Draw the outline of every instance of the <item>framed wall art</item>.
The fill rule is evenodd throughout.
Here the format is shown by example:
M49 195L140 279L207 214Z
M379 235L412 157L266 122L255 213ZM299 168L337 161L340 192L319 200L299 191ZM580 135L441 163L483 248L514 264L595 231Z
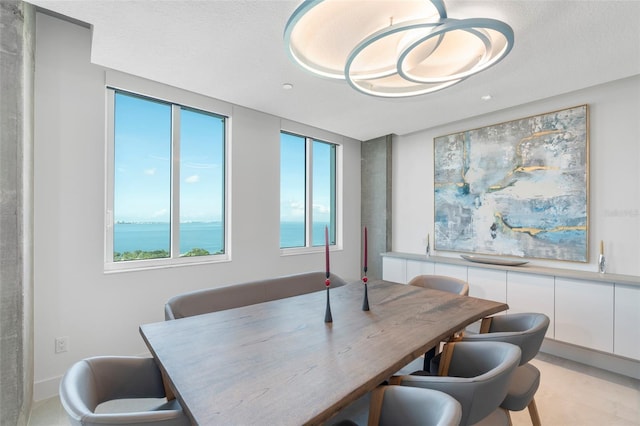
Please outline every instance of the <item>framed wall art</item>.
M588 261L589 124L588 105L584 105L434 138L435 250L582 262Z

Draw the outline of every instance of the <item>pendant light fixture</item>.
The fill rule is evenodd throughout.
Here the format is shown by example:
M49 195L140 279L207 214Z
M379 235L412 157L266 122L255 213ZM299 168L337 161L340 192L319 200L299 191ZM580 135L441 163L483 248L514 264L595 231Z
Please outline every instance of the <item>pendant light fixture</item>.
M303 68L322 77L345 80L356 90L374 96L395 98L422 95L446 88L490 67L505 57L513 47L514 37L510 26L499 20L484 18L453 19L448 17L443 0L305 0L294 12L286 24L284 38L287 51L293 60Z

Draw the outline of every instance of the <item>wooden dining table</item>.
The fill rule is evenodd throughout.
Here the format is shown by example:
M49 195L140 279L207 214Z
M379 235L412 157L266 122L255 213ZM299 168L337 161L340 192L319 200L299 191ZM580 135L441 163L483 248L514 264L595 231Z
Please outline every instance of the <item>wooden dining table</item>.
M288 425L321 424L350 403L372 390L404 366L464 327L484 317L508 309L507 304L383 281L371 281L367 284L370 311L363 311L364 283L356 282L330 289L330 304L333 322L325 323L326 290L243 307L175 320L141 325L140 332L186 413L195 425Z

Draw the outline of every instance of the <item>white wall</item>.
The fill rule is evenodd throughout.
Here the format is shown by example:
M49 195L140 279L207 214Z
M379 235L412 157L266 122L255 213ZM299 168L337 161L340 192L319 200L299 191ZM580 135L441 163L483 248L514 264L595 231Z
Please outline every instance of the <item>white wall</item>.
M232 262L225 263L107 274L103 273L104 158L105 136L105 69L90 64L90 30L39 13L37 17L34 237L35 251L34 281L35 401L55 394L60 377L72 363L84 357L110 354L129 355L147 352L138 331L139 324L163 320L163 305L170 296L184 291L322 268L323 253L281 257L278 247L279 187L279 129L305 126L232 105ZM393 251L423 253L425 234L433 232L433 137L587 103L591 119L590 264L546 262L552 266L594 270L598 241L605 240L609 272L640 276L640 109L640 76L399 137L394 137L393 160ZM347 278L358 279L360 252L360 142L330 135L344 143L344 250L332 252L332 270ZM69 352L54 354L54 338L60 336L69 336Z
M279 118L232 105L231 214L231 261L224 263L105 274L103 264L105 193L105 69L90 63L90 31L85 28L38 13L37 24L35 103L35 197L34 203L35 285L35 385L34 400L40 400L56 394L59 380L68 367L77 360L94 355L131 355L147 353L138 331L139 324L164 320L163 307L168 298L181 292L279 275L324 269L323 252L281 257L279 247L279 134L282 125L293 126L330 137L343 144L344 234L343 249L332 253L332 271L348 279L359 278L360 244L360 142L293 123L285 123ZM59 336L69 336L69 352L54 354L54 339Z
M589 264L552 261L532 261L540 265L562 268L597 271L596 263L599 250L599 241L604 239L607 262L607 272L640 276L640 76L633 77L466 120L393 138L393 251L421 254L425 251L425 236L430 232L433 246L434 227L433 164L433 138L440 136L588 103L590 114L590 157ZM458 254L439 252L438 255L458 257Z

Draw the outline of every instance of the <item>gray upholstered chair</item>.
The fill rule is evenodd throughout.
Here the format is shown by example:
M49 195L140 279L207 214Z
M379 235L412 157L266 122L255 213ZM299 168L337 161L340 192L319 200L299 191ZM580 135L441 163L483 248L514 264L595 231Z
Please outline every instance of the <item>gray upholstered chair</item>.
M440 275L418 275L409 281L409 285L438 290L460 295L468 296L469 292L469 286L467 282L453 277ZM436 354L437 348L434 347L426 352L424 356L423 368L425 371L429 371L429 366L431 361Z
M452 397L442 392L414 387L390 385L392 386L380 386L371 392L368 416L368 426L375 426L458 426L461 418L462 412L460 404ZM349 420L344 420L333 425L336 426L359 426L356 422Z
M469 286L467 282L453 277L438 275L418 275L409 281L409 285L417 286L425 288L429 288L466 296L469 294Z
M400 386L381 386L372 392L369 416L369 425L392 426L400 425L409 426L457 426L461 420L462 412L460 404L452 397L447 394L429 389Z
M491 425L508 424L509 420L508 416L503 409L499 408L507 393L511 377L519 363L521 352L518 346L501 342L456 342L445 345L441 362L446 365L440 376L421 376L415 375L395 376L390 379L390 383L395 384L432 389L447 393L453 397L462 405L462 415L460 425L484 424Z
M65 374L60 385L60 400L68 415L72 425L92 426L96 425L105 426L114 425L123 426L146 425L178 426L191 424L176 399L168 401L164 399L166 395L160 371L152 358L130 357L95 357L76 362ZM118 399L139 399L158 398L157 405L144 411L109 413L97 413L96 409L100 404Z
M315 271L248 282L222 287L203 289L177 295L169 299L165 306L165 320L171 320L250 305L323 290L325 289L325 272ZM330 274L331 288L343 286L347 282L335 274Z
M534 366L529 363L538 353L551 320L546 315L539 313L518 313L490 317L483 320L480 334L469 334L464 336L463 341L474 342L484 342L489 341L510 343L519 346L522 353L520 365L516 370L511 380L508 393L501 407L509 411L520 411L527 408L533 424L537 426L541 424L534 397L540 382L540 371Z

